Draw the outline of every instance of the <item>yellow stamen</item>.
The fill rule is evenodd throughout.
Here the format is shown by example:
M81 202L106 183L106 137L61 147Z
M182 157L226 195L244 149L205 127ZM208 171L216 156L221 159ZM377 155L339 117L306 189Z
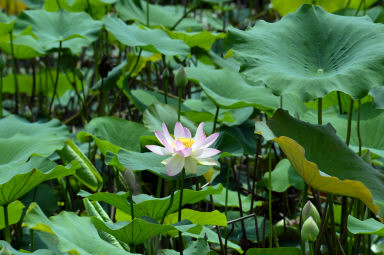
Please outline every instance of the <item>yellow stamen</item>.
M187 148L193 147L191 146L193 145L195 141L193 139L187 138L183 138L184 137L176 139L184 144L183 145Z

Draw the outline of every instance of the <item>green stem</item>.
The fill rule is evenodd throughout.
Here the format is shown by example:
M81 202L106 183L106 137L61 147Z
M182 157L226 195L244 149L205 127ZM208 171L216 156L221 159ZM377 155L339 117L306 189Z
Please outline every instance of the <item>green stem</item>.
M322 98L319 98L318 101L318 125L322 125Z
M332 247L333 249L332 254L337 254L336 234L335 225L334 212L334 208L333 206L334 202L334 198L333 194L328 194L329 200L329 210L331 222L331 239Z
M342 114L343 112L341 101L340 91L337 91L337 97L338 101L339 113Z
M180 223L182 216L182 203L183 195L184 183L185 173L185 169L183 169L181 174L180 183L180 192L179 207L178 216L178 220ZM183 232L179 231L179 243L180 255L183 255L183 240L182 233Z
M146 24L149 28L149 10L150 12L149 5L149 0L146 0Z
M18 113L19 109L19 105L20 95L19 88L18 79L17 75L18 67L17 61L15 57L13 39L13 33L11 30L10 35L10 37L11 53L13 61L13 71L15 90L15 113Z
M174 200L175 186L174 181L171 181L171 195L169 204L166 210L165 211L163 216L160 222L162 225L164 222L165 218L167 215L169 210L172 206Z
M309 246L310 252L311 255L314 255L314 243L312 242L308 242Z
M197 9L200 5L201 1L198 1L195 6L194 6L186 12L184 14L170 29L170 30L174 30L187 15Z
M0 78L0 118L4 117L3 116L3 104L2 106L3 102L3 72L1 69Z
M358 102L358 106L357 121L357 133L359 145L359 156L361 156L362 152L362 143L360 129L360 115L361 105L361 101L359 98Z
M180 121L181 113L181 106L182 98L183 88L180 86L178 89L178 121Z
M51 101L49 106L49 110L48 113L50 114L52 110L52 108L56 94L58 84L59 76L60 67L61 61L62 41L60 40L59 44L58 59L57 63L56 78L54 86L54 88Z
M272 145L270 142L269 146L269 150L268 155L269 158L268 163L268 174L269 172L268 187L269 191L268 192L268 198L269 202L268 206L269 212L269 248L272 248L273 227L272 218L272 199L271 180L271 174L272 160L272 156L271 149Z
M216 110L213 126L212 133L214 133L216 129L217 122L219 113L219 108L220 110L219 106L216 106Z
M9 243L11 243L11 239L9 223L8 214L8 204L3 206L4 216L4 227L5 225L4 231L5 241Z
M353 107L354 101L352 97L351 98L350 105L348 115L347 133L346 140L346 144L349 145L350 141L351 129L352 115L353 111Z

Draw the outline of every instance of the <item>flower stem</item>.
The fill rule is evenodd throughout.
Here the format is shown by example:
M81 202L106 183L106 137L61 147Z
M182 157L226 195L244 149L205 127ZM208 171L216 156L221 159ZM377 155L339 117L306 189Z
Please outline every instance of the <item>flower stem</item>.
M160 223L163 224L166 216L169 210L172 206L174 199L175 188L174 181L171 181L171 195L169 204L166 210L165 211Z
M358 102L358 106L357 121L357 133L359 145L359 156L361 156L362 152L362 143L360 129L360 119L361 105L361 101L359 98Z
M59 77L60 66L61 62L61 58L62 44L62 40L60 40L59 44L58 59L57 63L56 78L54 86L54 88L51 101L49 107L49 109L48 113L50 114L51 112L55 97L57 89Z
M318 125L322 125L322 98L318 98Z
M269 157L268 164L268 171L269 175L268 184L268 190L269 188L268 196L269 204L268 202L269 214L269 248L272 248L273 227L272 218L272 199L271 180L271 172L272 162L271 155L272 155L271 151L272 143L270 143L269 146L268 159Z
M180 121L181 110L182 94L183 90L181 86L178 89L178 121Z
M183 193L184 183L185 173L185 169L183 169L181 174L180 183L180 194L179 205L178 220L180 223L182 216L182 205ZM183 232L179 231L179 243L180 255L183 255L183 240L182 233Z
M350 142L351 128L351 123L352 119L353 105L354 101L352 97L351 98L350 105L348 115L347 133L346 139L346 143L348 146Z
M212 133L214 133L216 129L217 122L219 113L219 108L220 110L219 106L216 106L216 110L213 126Z
M5 225L4 231L5 241L9 243L11 243L11 238L9 225L8 212L8 204L3 206L4 216L4 227Z
M17 114L19 110L19 106L20 96L18 80L17 73L18 67L17 60L15 57L13 39L13 33L11 30L10 35L10 39L11 53L13 61L13 71L15 90L15 113Z

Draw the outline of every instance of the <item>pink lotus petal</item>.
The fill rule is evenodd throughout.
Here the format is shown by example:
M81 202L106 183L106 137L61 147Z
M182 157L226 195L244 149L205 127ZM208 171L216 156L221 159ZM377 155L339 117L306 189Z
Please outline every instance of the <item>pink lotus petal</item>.
M177 122L174 129L174 133L175 139L177 139L181 137L185 137L185 135L184 128L180 122Z
M195 140L193 141L195 141L193 145L191 147L193 150L198 149L203 145L206 139L206 138L205 134L202 134L199 139Z
M217 138L218 138L220 134L219 133L215 133L206 138L204 142L201 146L201 148L206 148L215 142Z
M202 165L217 165L217 163L214 159L210 158L195 158L198 163Z
M185 138L186 138L190 139L191 137L191 133L188 128L184 127Z
M216 155L221 152L218 150L214 148L201 148L203 149L199 149L193 152L193 157L200 158L208 158Z
M176 153L181 156L184 157L188 157L190 156L192 152L192 148L185 148L181 150L177 150Z
M162 125L163 133L164 137L166 140L168 144L172 144L174 141L174 140L170 135L168 130L167 127L163 121Z
M180 172L181 172L184 166L185 158L178 155L175 155L169 160L166 166L166 172L168 176L172 176L176 175Z
M174 143L175 150L178 151L183 150L185 149L185 145L179 140L176 140Z
M195 174L197 171L197 164L196 160L190 157L186 157L188 158L185 158L185 170L188 174L189 173Z
M195 135L193 139L196 141L196 140L201 139L199 138L203 135L205 136L203 128L204 126L204 122L200 123L198 127Z
M155 153L156 154L164 156L173 154L166 149L166 148L154 145L146 145L146 148Z
M173 152L174 152L174 150L171 144L168 143L165 138L163 132L159 131L155 131L155 134L157 138L160 142L168 151Z

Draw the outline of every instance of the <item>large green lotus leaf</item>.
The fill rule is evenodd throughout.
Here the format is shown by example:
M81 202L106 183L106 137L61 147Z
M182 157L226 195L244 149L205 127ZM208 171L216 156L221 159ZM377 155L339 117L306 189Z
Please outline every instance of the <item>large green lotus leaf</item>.
M303 179L299 176L293 168L288 159L282 159L275 167L271 174L271 187L272 191L279 192L283 192L287 190L288 188L292 186L298 189L303 190L304 188L304 183ZM269 175L270 174L266 173L264 175L264 181L267 187L269 176Z
M142 28L136 25L127 25L120 19L116 17L110 17L108 16L103 19L106 29L114 35L116 39L125 45L132 47L139 46L148 51L159 52L165 55L177 55L186 56L190 51L189 47L182 40L178 39L173 39L168 36L165 32L159 29L153 29L142 27Z
M9 225L11 225L19 222L21 218L23 211L24 207L25 207L23 203L18 200L12 202L7 206L8 214L8 221ZM1 206L0 209L0 230L4 228L5 226L5 219L3 206Z
M46 215L50 216L51 215L57 211L59 206L59 194L56 193L54 188L52 188L49 184L45 183L42 183L26 194L20 198L20 201L27 207L33 202L34 202L38 203L40 207Z
M89 45L98 38L98 34L102 26L101 22L93 20L89 15L83 12L81 13L70 13L63 10L55 12L49 12L42 10L31 10L22 12L19 17L15 25L15 29L22 30L31 25L33 32L44 46L45 50L55 49L59 48L59 42L62 41L62 48L69 48L73 53L77 53L82 46L87 46Z
M151 152L142 153L131 151L121 150L116 154L108 152L106 155L106 164L116 167L123 170L126 168L135 171L142 171L147 170L159 176L169 180L176 180L178 177L178 175L174 176L168 176L166 172L165 167L161 162L165 160L168 156L162 156L155 154ZM203 165L198 165L198 168L196 174L191 174L187 173L186 178L196 177L205 174L213 166Z
M69 165L68 167L60 166L46 158L35 156L26 162L22 160L14 161L10 163L0 165L0 169L1 173L0 178L0 205L2 206L11 203L25 194L44 181L74 174L76 169L78 168L78 164Z
M384 110L373 108L372 104L368 103L361 106L360 131L362 146L363 149L368 149L372 152L384 158L384 138L382 135L382 128L384 125ZM343 140L345 140L347 135L348 118L347 114L340 115L336 106L323 111L323 123L330 123L336 130L336 134ZM359 142L357 132L357 110L354 110L352 118L351 130L350 147L357 152L359 148ZM308 111L307 113L301 116L301 119L311 122L317 122L317 113L314 111Z
M195 224L191 224L190 222L185 220L173 225L169 224L165 224L161 225L155 221L151 221L138 218L135 218L132 222L122 221L118 222L114 224L106 223L93 216L92 221L97 228L110 234L117 238L117 239L126 243L136 245L142 243L147 240L151 238L167 232L174 230L184 232L190 232L194 234L199 234L203 228L200 226Z
M156 198L143 193L139 195L133 196L134 206L133 204L134 216L137 218L148 216L158 221L162 219L170 203L170 196L162 198ZM83 191L81 191L78 195L85 197L92 200L105 202L114 206L118 209L130 215L131 215L131 206L127 199L129 197L129 193L125 193L121 192L117 193L111 193L101 192L93 194ZM183 194L182 205L193 204L202 200L208 195L218 194L222 192L223 188L221 184L214 186L210 186L199 191L184 189ZM179 190L174 193L174 199L172 205L168 210L167 215L177 211L179 207L180 192Z
M140 151L140 143L138 138L142 136L151 135L151 133L141 124L123 119L115 117L101 117L92 119L85 127L86 132L79 132L77 136L78 139L83 142L86 142L89 137L93 138L101 151L105 156L108 151L116 153L121 149L137 151Z
M319 5L329 12L334 12L343 8L347 7L357 9L362 1L360 0L314 0L316 1L310 0L271 0L274 9L278 11L281 15L285 15L292 12L296 11L301 5L306 4L311 4L315 1L315 4ZM365 9L377 2L377 0L366 0L364 1ZM349 6L347 6L348 4L349 2Z
M279 99L271 93L271 89L265 88L260 82L259 86L251 86L236 72L225 69L215 70L202 67L191 68L186 68L188 78L200 85L200 86L208 96L214 103L222 108L241 108L249 106L266 109L277 109L279 104Z
M65 253L82 254L86 255L97 254L109 254L126 255L131 253L114 246L103 240L99 237L97 230L93 224L90 217L80 217L72 212L64 211L57 215L47 218L36 203L32 203L29 208L23 222L23 225L31 229L37 230L39 234L42 232L41 238L46 242L56 245L59 251Z
M155 91L139 89L134 89L136 90L130 90L130 92L134 101L134 103L141 112L144 112L150 105L159 103L161 104L165 104L164 97L164 95L160 93ZM169 97L168 95L167 99L167 103L173 106L173 107L177 107L178 105L178 100L177 98ZM182 103L181 110L183 111L191 110L183 104Z
M0 246L1 248L5 246L6 246L11 253L13 255L26 255L24 254L33 255L56 255L58 254L53 251L51 251L47 249L40 249L32 253L28 251L29 252L22 252L17 250L13 248L10 244L3 240L0 240Z
M252 28L246 31L235 29L230 29L227 39L227 45L233 48L235 58L242 63L241 71L252 81L262 80L278 95L293 93L298 95L302 100L307 101L324 96L331 91L342 91L356 99L365 97L372 87L383 85L384 79L383 73L384 67L384 24L374 24L368 17L350 17L334 15L326 12L319 6L304 5L296 12L286 16L276 23L259 22Z
M216 210L211 212L202 212L194 210L188 209L182 209L181 218L183 220L187 220L195 224L204 225L208 225L227 226L227 221L226 216L222 213ZM168 224L173 224L178 222L178 212L170 214L166 217L164 222Z
M287 255L301 255L302 253L302 252L299 248L293 247L281 247L279 248L252 248L248 250L247 249L246 255L278 255L282 254Z
M77 179L84 185L94 192L98 190L102 187L103 183L103 178L95 167L92 163L83 153L80 149L72 140L68 139L65 143L64 148L57 152L64 163L67 164L75 160L79 163L80 167L76 170L75 177Z
M383 224L372 218L367 219L363 221L360 220L356 218L349 214L348 219L348 226L347 224L348 231L354 234L371 234L380 236L384 236L384 224Z
M379 214L379 209L378 205L384 201L383 191L384 185L384 175L377 170L373 168L347 146L336 134L334 129L329 125L322 126L300 121L292 117L285 111L281 110L277 110L273 118L268 121L268 127L259 122L256 126L256 130L262 133L269 127L274 136L273 141L276 141L284 152L294 168L307 184L318 190L329 193L356 197L362 200L375 214Z
M155 26L162 25L170 28L175 25L178 20L184 15L184 6L175 5L171 6L163 6L159 5L149 4L149 16L150 26ZM115 6L118 13L123 20L132 20L146 25L147 21L146 2L141 0L137 1L125 0L121 0ZM190 31L201 31L202 25L196 22L196 20L189 18L184 18L179 24L176 28L177 30Z

